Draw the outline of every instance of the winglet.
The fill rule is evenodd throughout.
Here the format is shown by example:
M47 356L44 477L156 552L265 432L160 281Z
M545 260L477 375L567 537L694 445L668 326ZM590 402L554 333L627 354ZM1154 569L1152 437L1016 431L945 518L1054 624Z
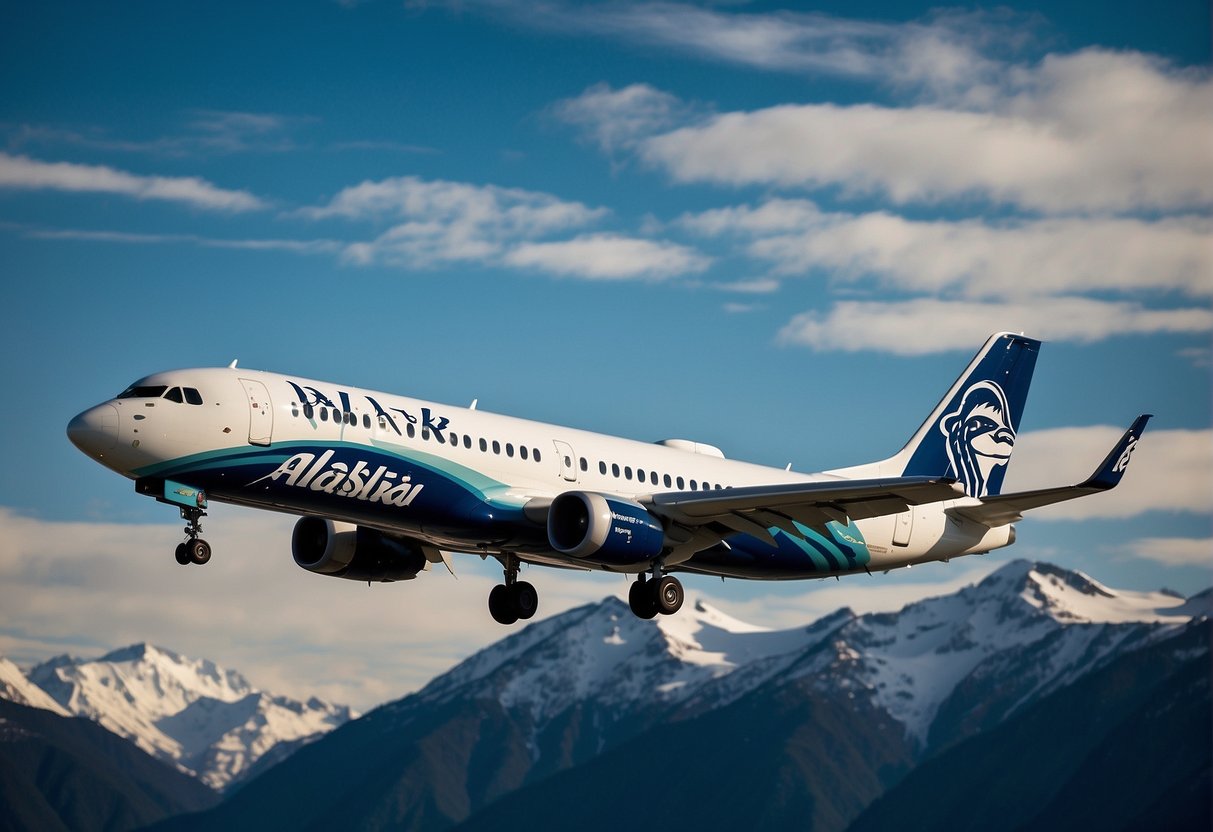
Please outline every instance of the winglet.
M1143 414L1137 418L1090 478L1079 487L1103 490L1108 490L1118 485L1129 464L1131 456L1137 445L1152 414Z

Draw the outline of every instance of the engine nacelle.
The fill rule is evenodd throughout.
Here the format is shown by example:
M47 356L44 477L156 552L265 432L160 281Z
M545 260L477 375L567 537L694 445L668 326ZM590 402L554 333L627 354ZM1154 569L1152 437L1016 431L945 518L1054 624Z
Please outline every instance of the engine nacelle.
M303 517L297 523L292 534L292 555L297 564L308 571L353 580L373 582L388 582L413 579L428 563L421 545L411 541L392 538L372 529L316 517Z
M592 492L570 491L555 497L548 511L547 526L549 542L553 549L567 555L606 564L627 565L649 561L661 554L666 536L659 520L640 504L620 498Z

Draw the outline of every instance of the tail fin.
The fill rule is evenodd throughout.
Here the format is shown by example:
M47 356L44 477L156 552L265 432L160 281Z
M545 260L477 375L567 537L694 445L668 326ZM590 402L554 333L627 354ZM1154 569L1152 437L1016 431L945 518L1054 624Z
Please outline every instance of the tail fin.
M898 454L882 462L834 472L850 476L878 474L892 476L952 476L963 484L968 496L983 497L1000 493L1007 465L1013 450L1040 344L1038 340L1011 333L996 333L990 337L928 417Z

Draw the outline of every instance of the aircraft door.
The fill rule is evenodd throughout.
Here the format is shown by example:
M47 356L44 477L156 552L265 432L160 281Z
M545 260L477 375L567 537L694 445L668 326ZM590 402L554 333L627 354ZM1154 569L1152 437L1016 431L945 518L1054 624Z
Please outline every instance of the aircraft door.
M273 418L271 403L267 388L262 382L246 379L240 379L244 388L249 402L250 419L248 440L250 444L259 445L270 445L272 436Z
M561 475L566 481L573 482L577 482L577 473L575 465L575 455L573 449L568 443L556 440L554 442L559 460L560 471Z
M894 519L895 523L892 541L893 544L899 546L908 546L910 541L913 524L913 518L914 508L908 510L896 515Z

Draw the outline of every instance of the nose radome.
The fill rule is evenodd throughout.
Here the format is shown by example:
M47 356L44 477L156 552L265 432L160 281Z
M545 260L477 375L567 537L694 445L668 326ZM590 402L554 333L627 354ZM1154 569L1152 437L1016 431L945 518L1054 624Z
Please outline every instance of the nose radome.
M67 434L71 442L82 451L91 455L98 455L115 447L118 440L118 425L119 415L116 406L107 403L94 407L79 414L70 421L67 427Z

